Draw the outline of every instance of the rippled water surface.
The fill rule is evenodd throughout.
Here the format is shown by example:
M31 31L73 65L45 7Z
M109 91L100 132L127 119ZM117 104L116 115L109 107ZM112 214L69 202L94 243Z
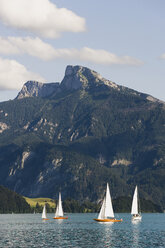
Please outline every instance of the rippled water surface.
M165 247L165 214L143 214L143 218L141 222L134 224L132 223L130 214L119 214L115 217L123 218L123 223L97 223L92 219L98 216L95 214L68 214L68 220L54 220L52 213L47 216L51 219L47 221L41 221L41 214L0 214L0 247L4 247L8 248L13 247L17 248L20 247L61 247L77 247L88 248L92 247L97 248L109 247L112 248L117 247L117 248L121 247L144 248Z

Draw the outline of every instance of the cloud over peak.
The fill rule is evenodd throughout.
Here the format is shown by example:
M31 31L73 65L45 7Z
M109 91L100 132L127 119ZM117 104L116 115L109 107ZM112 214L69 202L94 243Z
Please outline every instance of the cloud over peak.
M130 56L119 56L103 49L93 49L88 47L84 47L80 49L70 48L72 49L65 48L57 49L52 46L48 43L44 42L38 37L34 38L28 37L10 37L6 38L0 37L0 54L8 55L15 54L27 54L36 57L45 61L60 59L68 60L69 59L73 59L81 61L85 61L99 64L112 65L129 65L138 66L143 64L143 62L137 59Z
M14 60L4 59L0 57L0 88L1 90L8 89L19 89L22 87L23 83L29 80L33 80L44 81L44 79L38 74L30 71L26 69L27 68L23 65Z
M82 32L86 30L85 19L77 15L73 12L65 8L57 8L57 6L48 0L0 0L0 18L4 24L8 25L12 27L34 33L40 36L48 38L58 38L62 32Z

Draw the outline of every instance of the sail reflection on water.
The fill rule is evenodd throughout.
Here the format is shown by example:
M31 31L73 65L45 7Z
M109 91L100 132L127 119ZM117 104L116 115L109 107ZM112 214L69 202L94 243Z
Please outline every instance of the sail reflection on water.
M136 248L140 248L139 239L139 235L141 222L132 222L132 233L133 237L132 238L132 242L133 246L132 247Z
M115 241L113 233L113 227L114 223L113 222L109 222L103 223L99 222L99 224L103 226L102 231L102 238L101 242L103 246L101 247L113 247L114 241Z

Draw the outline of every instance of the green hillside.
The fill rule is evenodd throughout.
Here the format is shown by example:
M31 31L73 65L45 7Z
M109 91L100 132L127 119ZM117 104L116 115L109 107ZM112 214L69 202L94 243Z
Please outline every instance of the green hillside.
M53 199L49 198L32 198L24 197L26 201L32 208L36 207L37 202L40 206L41 206L43 207L47 202L51 208L55 208L56 207L55 202Z

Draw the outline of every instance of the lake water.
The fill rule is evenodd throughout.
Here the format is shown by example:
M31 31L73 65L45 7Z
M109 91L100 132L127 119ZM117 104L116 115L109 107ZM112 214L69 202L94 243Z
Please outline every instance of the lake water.
M165 214L144 214L141 222L134 224L132 223L130 214L117 214L116 218L123 218L123 222L119 223L98 223L92 219L97 217L97 214L68 214L68 220L56 220L52 219L54 215L52 214L47 214L50 220L46 221L41 221L41 214L0 214L0 247L7 248L13 247L17 248L28 247L30 248L35 247L56 247L60 247L92 248L90 247L99 248L107 247L114 248L159 248L165 248Z

